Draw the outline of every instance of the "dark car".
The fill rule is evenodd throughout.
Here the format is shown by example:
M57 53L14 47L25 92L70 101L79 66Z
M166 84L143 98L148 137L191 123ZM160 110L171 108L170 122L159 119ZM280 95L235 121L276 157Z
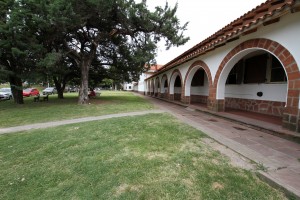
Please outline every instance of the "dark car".
M23 95L24 97L35 96L39 96L39 90L35 88L28 88L24 90L23 91Z

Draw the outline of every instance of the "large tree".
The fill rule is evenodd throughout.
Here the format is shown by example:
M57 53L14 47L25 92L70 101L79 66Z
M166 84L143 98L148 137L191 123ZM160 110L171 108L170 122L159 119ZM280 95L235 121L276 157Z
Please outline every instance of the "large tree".
M146 0L138 4L133 0L71 0L67 1L59 0L44 1L40 0L5 0L0 6L5 7L0 14L1 18L0 31L5 30L4 34L0 36L5 42L1 44L5 51L0 53L2 62L1 65L15 74L23 74L27 71L35 71L35 68L28 70L27 69L34 66L37 62L42 63L47 60L47 57L60 54L72 59L74 66L79 66L81 82L78 103L85 104L88 102L88 88L90 69L95 69L100 66L109 69L112 65L114 73L120 73L123 80L133 79L144 70L145 63L153 62L158 42L163 38L166 42L166 48L183 44L189 39L183 36L187 23L181 26L179 20L176 16L177 4L174 8L170 8L167 3L164 8L158 7L152 12L147 7ZM46 62L45 67L52 66ZM98 64L92 64L96 59ZM19 87L21 82L19 77L18 82ZM12 80L13 85L17 85Z
M7 79L10 83L15 102L20 104L24 103L22 93L22 77L34 73L34 68L36 61L36 53L42 49L42 45L38 45L37 41L35 37L35 26L31 20L31 12L24 5L21 1L7 0L3 0L0 4L0 70L2 74L5 74Z
M136 4L134 0L71 0L68 3L72 8L73 25L68 27L68 33L65 38L65 46L68 50L69 54L81 68L81 84L78 103L83 104L87 103L88 99L88 76L90 67L93 60L96 56L104 64L109 65L113 65L122 70L118 71L126 71L125 68L130 68L134 71L141 71L144 67L145 63L150 61L153 57L158 42L163 38L166 42L167 49L173 45L179 46L183 44L189 39L184 37L182 32L186 29L186 24L181 26L178 19L175 15L177 8L177 4L174 8L170 8L167 3L164 8L158 7L152 12L147 9L146 0Z

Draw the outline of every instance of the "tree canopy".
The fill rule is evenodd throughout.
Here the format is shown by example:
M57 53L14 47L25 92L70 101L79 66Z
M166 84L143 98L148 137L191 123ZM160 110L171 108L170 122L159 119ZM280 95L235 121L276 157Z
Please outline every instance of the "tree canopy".
M105 69L109 69L113 68L111 72L117 73L123 80L135 79L144 69L145 63L154 63L158 41L164 40L167 49L174 45L177 46L182 45L187 42L189 38L185 37L183 33L188 23L181 25L179 20L176 16L177 6L170 8L167 3L164 7L156 7L153 12L148 9L146 0L137 3L133 0L68 0L70 1L58 0L45 1L39 0L5 0L4 5L16 4L14 7L7 6L1 11L0 38L12 43L13 39L1 27L5 27L9 23L14 28L20 26L19 30L26 33L13 41L24 43L25 49L19 48L20 54L27 50L24 57L17 60L30 60L30 55L35 55L34 63L29 66L35 66L39 62L41 67L47 67L49 72L58 65L65 63L65 67L60 69L70 70L70 66L66 62L72 63L73 69L77 69L80 74L80 89L78 103L83 104L88 102L89 75L91 70L103 73L99 68ZM1 41L0 48L0 56L14 55L14 47L6 47L11 51L2 52L3 45ZM22 62L23 65L15 64L24 73L26 69L27 62ZM3 69L16 73L16 69L10 69L8 64L4 65ZM14 15L18 15L18 22L12 21Z

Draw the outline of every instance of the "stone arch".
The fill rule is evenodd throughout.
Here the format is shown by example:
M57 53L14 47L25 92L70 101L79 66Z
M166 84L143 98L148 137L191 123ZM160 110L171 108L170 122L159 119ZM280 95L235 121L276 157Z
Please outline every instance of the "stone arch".
M208 79L208 87L211 88L213 83L212 80L212 78L210 70L206 63L200 60L197 60L190 66L186 74L184 82L184 92L185 90L184 98L185 103L190 103L191 99L190 94L190 88L192 80L194 76L197 71L197 70L202 69L204 70L206 75Z
M176 99L175 96L175 90L174 92L175 87L174 84L175 86L175 81L178 76L179 76L180 80L181 88L181 95L180 93L181 97L180 98L181 100L184 93L183 81L181 73L178 69L175 69L172 73L169 83L169 90L170 100L172 100Z
M283 118L283 126L288 128L291 130L296 130L297 126L299 106L299 95L300 75L298 66L294 58L290 52L283 46L275 41L267 39L262 38L258 39L253 39L246 41L242 43L237 46L227 54L221 63L215 76L214 83L212 88L210 92L210 97L209 108L218 111L224 111L224 88L225 82L224 77L229 74L231 68L226 66L231 65L236 62L245 55L253 51L260 49L268 52L276 57L281 63L285 71L287 78L287 93L286 104L284 109Z
M168 98L169 89L168 78L166 74L164 74L161 79L161 84L160 82L161 87L160 89L161 97L164 98Z

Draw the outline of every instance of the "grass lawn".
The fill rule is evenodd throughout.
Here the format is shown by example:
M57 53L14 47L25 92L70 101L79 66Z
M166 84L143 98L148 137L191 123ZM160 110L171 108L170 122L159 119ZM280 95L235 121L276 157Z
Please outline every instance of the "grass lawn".
M153 105L149 103L145 100L129 92L113 91L101 91L101 96L90 100L90 105L77 105L78 93L64 93L65 99L58 99L56 95L49 95L49 102L33 102L33 97L24 98L25 103L22 105L16 105L12 100L8 101L0 101L0 121L0 128L41 122L54 121L65 119L77 118L90 116L94 116L126 112L138 111L142 110L153 109Z
M233 167L229 164L229 160L200 141L206 136L197 130L179 122L168 114L150 114L137 117L125 117L58 127L4 135L0 135L0 199L211 199L285 199L282 193L270 187L248 171Z

